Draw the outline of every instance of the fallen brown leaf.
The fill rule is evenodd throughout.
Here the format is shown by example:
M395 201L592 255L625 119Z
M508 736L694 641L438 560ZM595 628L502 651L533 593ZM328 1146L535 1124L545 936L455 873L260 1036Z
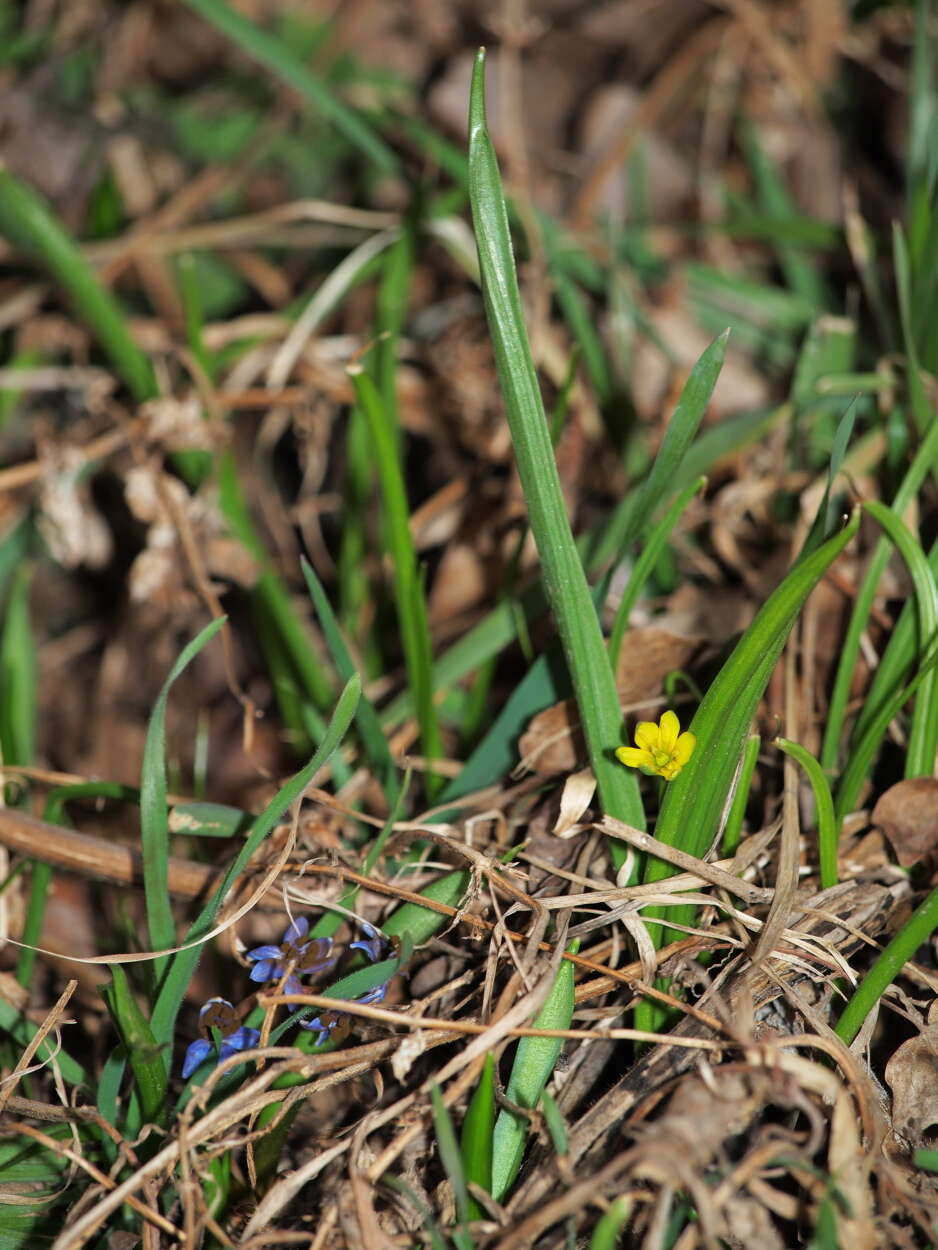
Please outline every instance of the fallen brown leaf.
M923 1145L938 1123L938 1084L934 1078L938 1067L938 1025L932 1024L898 1047L886 1065L885 1078L893 1092L893 1113L892 1120L894 1129L914 1147Z
M908 867L916 863L938 848L938 777L918 777L904 780L892 786L880 798L873 809L872 820L887 837L901 866Z
M628 630L623 637L617 674L617 687L621 706L633 706L656 696L667 673L685 665L699 648L699 639L675 634L653 625ZM586 749L574 700L565 700L535 715L518 743L524 767L538 774L548 774L573 771L586 757Z

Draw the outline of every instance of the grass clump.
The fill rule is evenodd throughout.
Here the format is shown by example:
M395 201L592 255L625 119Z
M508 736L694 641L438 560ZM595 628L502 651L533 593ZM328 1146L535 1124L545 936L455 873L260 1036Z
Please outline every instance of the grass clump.
M657 63L614 14L579 8L518 30L506 8L496 98L468 9L442 23L371 2L330 17L208 0L169 5L100 6L100 29L52 8L0 13L6 71L36 142L10 148L0 179L2 531L0 535L0 903L9 942L0 954L0 1247L111 1245L343 1245L748 1247L923 1244L932 1235L933 1128L916 1099L933 1031L938 604L935 537L935 99L933 6L856 5L834 32L795 12L755 32L741 14L652 5ZM909 97L909 143L858 151L853 140L874 101L857 65L898 105ZM630 123L595 127L609 72L642 96ZM799 163L836 167L857 173L827 199ZM37 155L47 140L70 175L66 195Z

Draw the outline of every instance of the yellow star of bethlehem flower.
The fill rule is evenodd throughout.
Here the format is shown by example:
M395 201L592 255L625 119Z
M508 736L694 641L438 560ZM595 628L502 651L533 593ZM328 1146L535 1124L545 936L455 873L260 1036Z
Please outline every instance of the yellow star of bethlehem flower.
M639 723L635 731L636 747L619 747L615 753L620 762L630 767L638 768L646 774L663 776L667 781L673 780L688 761L696 746L696 736L688 731L681 733L678 717L673 711L668 710L662 714L659 724L648 722Z

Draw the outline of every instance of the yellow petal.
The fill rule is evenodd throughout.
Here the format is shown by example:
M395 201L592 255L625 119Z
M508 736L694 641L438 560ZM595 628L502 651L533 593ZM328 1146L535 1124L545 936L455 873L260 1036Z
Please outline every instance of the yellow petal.
M669 709L662 714L659 726L659 738L661 750L672 752L680 732L680 725L677 715Z
M638 768L649 763L649 757L647 752L636 748L626 747L620 747L615 752L617 759L622 763L630 767Z
M688 762L696 746L696 736L688 731L686 731L678 737L674 747L673 754L674 761L681 767Z
M642 722L637 725L634 736L636 744L641 748L649 752L657 749L659 742L659 729L657 725L652 722Z

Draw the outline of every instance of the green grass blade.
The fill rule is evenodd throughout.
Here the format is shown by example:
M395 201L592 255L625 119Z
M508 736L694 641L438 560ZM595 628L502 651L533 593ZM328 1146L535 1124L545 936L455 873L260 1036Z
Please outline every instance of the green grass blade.
M30 616L29 597L33 573L32 565L23 562L14 571L0 638L0 749L4 761L10 764L28 765L34 760L37 718L38 666ZM31 864L31 879L21 939L24 946L17 957L16 978L23 987L30 986L38 953L30 948L39 944L48 893L52 879L52 868L47 864L35 859ZM25 796L21 792L16 801L22 801Z
M398 435L397 382L397 353L399 337L405 325L414 260L415 244L413 228L403 230L386 254L376 304L376 341L374 349L374 377L389 421L397 439Z
M923 655L938 636L938 585L921 547L899 517L882 503L871 501L863 506L886 531L907 564L914 585L918 614L920 650ZM917 693L906 753L905 777L931 776L934 770L938 733L936 675L933 670L927 674Z
M727 457L765 438L776 428L786 424L791 420L792 408L790 404L786 403L768 411L762 410L743 413L725 418L701 433L687 453L683 463L670 485L672 490L680 489L701 474L709 472L711 467Z
M631 1209L629 1201L624 1198L617 1198L599 1220L594 1230L590 1245L590 1250L615 1250L621 1234L630 1215Z
M435 1083L429 1088L434 1125L441 1161L452 1186L458 1222L463 1226L470 1221L470 1200L463 1163L452 1120L439 1088ZM464 1230L458 1230L454 1235L454 1243L458 1248L464 1245L471 1247L473 1243Z
M169 854L165 722L167 701L172 685L189 664L225 623L225 617L213 621L183 649L165 681L151 714L142 762L140 795L141 843L145 904L151 949L162 950L175 945L176 933L168 886L168 866ZM167 965L167 957L153 961L157 977L161 976Z
M476 1184L487 1193L492 1193L492 1179L493 1132L495 1119L495 1069L493 1056L490 1052L486 1055L480 1079L467 1108L462 1127L461 1142L462 1163L467 1181ZM485 1214L480 1204L470 1194L468 1219L481 1219Z
M141 1123L164 1123L167 1115L167 1067L150 1027L134 996L123 968L118 964L111 967L112 982L104 991L104 998L116 1027L133 1073L140 1105Z
M900 974L906 962L913 957L918 948L930 939L938 926L938 889L934 889L924 900L880 954L853 994L837 1022L835 1030L839 1037L849 1045L855 1038L867 1016L887 988Z
M371 596L366 560L368 547L367 514L374 472L366 418L357 405L353 405L348 415L345 436L345 469L342 487L343 508L342 531L337 563L340 618L349 636L355 640L366 654L366 661L363 666L366 673L375 671L367 664L369 646L374 639L362 639L362 622L368 610Z
M905 240L900 226L894 222L893 237L893 249L896 283L905 353L907 386L913 415L920 435L924 436L935 423L935 414L927 396L921 374L911 307L912 274Z
M692 498L706 487L706 478L701 477L681 492L649 534L633 569L617 609L609 639L608 646L612 667L616 672L623 635L627 627L631 613L666 546L673 530Z
M519 473L538 550L547 594L558 625L603 808L607 813L641 827L645 822L637 780L619 767L611 754L621 737L621 714L613 676L580 558L570 531L546 417L526 335L498 166L486 125L484 93L484 51L476 57L470 100L469 181L473 220L480 260L484 301Z
M541 1094L540 1106L551 1141L557 1156L565 1156L569 1149L569 1135L566 1123L557 1103L546 1087Z
M832 498L834 484L842 466L853 431L856 416L855 409L851 406L838 423L831 446L826 486L810 529L798 557L802 558L818 548L833 531L836 523L835 502Z
M506 1092L509 1101L524 1109L534 1110L553 1071L563 1046L562 1038L522 1037L519 1042ZM503 1201L514 1182L520 1169L528 1130L528 1120L504 1107L497 1117L493 1133L492 1191L495 1201ZM570 1027L574 1006L574 963L569 960L562 960L549 994L531 1026L542 1029L566 1029ZM567 949L575 954L579 944L574 943Z
M556 271L552 274L555 296L566 321L581 352L584 365L600 406L605 408L612 396L613 388L600 337L594 325L593 317L577 285L565 274Z
M859 654L861 637L869 619L879 580L891 555L891 544L884 537L878 543L856 595L847 632L842 645L826 720L820 758L822 768L829 773L836 769L853 675ZM938 469L938 421L933 421L893 499L892 511L901 517L915 497L927 473Z
M915 618L916 608L914 601L910 600L905 603L894 627L886 648L874 672L870 687L853 727L848 758L852 753L854 744L864 737L874 716L907 678L919 651L918 626ZM929 567L934 578L938 581L938 540L933 545L928 557Z
M255 529L242 492L233 458L227 451L219 459L219 497L221 508L233 532L260 564L262 572L251 592L252 602L271 630L275 631L304 689L318 710L323 712L330 706L333 696L331 687L313 650L308 635L293 606L289 593L276 573Z
M722 852L725 857L734 856L739 844L753 777L759 754L761 739L757 733L747 737L735 791L723 834L722 845Z
M201 800L188 803L178 803L173 806L172 813L173 833L193 836L228 839L246 832L251 822L251 816L242 810L231 806Z
M356 725L366 754L388 800L392 806L401 789L397 771L384 733L373 705L363 694L356 713ZM341 680L348 681L356 671L353 659L327 596L311 565L303 557L301 565L309 593L318 617L320 626L334 665Z
M244 869L263 841L275 827L291 804L301 797L318 771L326 764L340 745L353 719L360 694L360 679L356 676L345 685L325 735L316 752L306 766L283 785L254 823L237 856L228 869L221 883L188 932L185 941L192 943L209 932L214 923L219 908L235 879ZM152 1032L160 1046L168 1046L172 1040L177 1015L202 952L201 945L174 954L156 1000L151 1020ZM171 1062L167 1051L166 1062Z
M686 485L686 480L676 484L677 475L681 472L707 409L724 362L730 331L725 331L706 348L694 365L686 381L648 476L632 497L635 503L624 502L603 531L599 542L588 558L589 567L599 567L628 548L648 525L650 518L676 490ZM702 474L702 469L689 480L694 480Z
M433 671L430 636L425 598L410 526L410 517L403 474L395 443L394 433L375 385L365 373L360 371L351 375L358 402L367 419L384 500L386 516L386 537L393 564L395 602L408 675L413 692L423 752L429 762L442 757L443 746L436 706L433 695ZM440 778L429 771L424 779L431 802L440 791Z
M53 874L52 866L38 860L32 860L30 886L20 940L24 948L19 953L16 968L16 979L22 987L29 988L32 983L38 953L36 949L32 949L40 944L42 930L49 890L52 884Z
M818 844L821 888L826 890L838 883L838 865L837 860L839 827L836 821L830 785L817 760L800 744L781 738L776 738L775 743L779 748L798 762L804 770L813 789L818 827Z
M18 249L37 259L67 293L82 319L90 328L102 346L116 370L139 403L157 395L155 377L148 357L136 346L127 329L124 316L113 297L101 285L63 226L43 198L35 191L6 170L0 168L0 231Z
M854 809L864 782L870 771L874 760L890 723L938 666L938 647L933 646L922 660L916 672L906 686L897 688L880 704L868 723L865 733L852 744L849 759L841 775L836 789L835 808L838 825L841 825L846 815Z
M774 224L783 227L787 220L799 216L778 173L773 166L754 126L746 125L743 131L744 145L761 209ZM817 260L796 247L783 243L775 243L780 265L789 288L819 310L824 308L827 302Z
M28 563L19 566L13 577L0 638L0 743L5 763L23 765L32 763L34 757L37 714L37 661L30 617L29 598L33 569Z
M387 175L397 171L398 163L394 153L363 119L360 115L342 103L292 50L279 39L258 27L223 0L184 0L192 9L240 48L243 53L269 70L304 97L318 113L327 118L342 132L348 141L366 155L379 172Z

